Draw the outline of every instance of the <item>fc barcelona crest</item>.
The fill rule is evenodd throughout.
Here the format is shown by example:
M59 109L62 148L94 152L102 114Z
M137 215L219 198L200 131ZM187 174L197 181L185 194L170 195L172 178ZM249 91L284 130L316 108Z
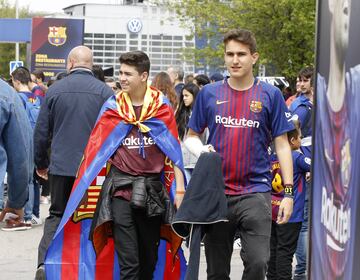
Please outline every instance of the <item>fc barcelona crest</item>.
M59 46L63 45L66 41L67 37L66 32L66 27L61 27L51 26L50 28L49 26L48 41L51 45Z
M258 113L262 111L262 102L253 100L250 103L250 110L255 113Z

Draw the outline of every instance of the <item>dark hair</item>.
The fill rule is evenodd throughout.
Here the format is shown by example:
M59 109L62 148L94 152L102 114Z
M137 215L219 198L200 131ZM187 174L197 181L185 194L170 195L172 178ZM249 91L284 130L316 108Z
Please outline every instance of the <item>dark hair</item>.
M41 81L44 81L45 80L45 76L42 70L36 69L38 70L34 70L32 73L37 79L41 79Z
M104 72L101 66L99 65L93 65L92 67L92 71L95 77L96 78L101 81L105 82L105 77Z
M294 139L298 138L298 137L301 132L300 124L299 120L297 120L293 119L292 121L295 127L296 128L292 130L288 132L287 131L287 135L289 143L290 143L291 138L296 138Z
M124 64L129 65L135 67L139 74L141 74L145 72L149 73L150 71L150 61L148 55L141 51L132 51L122 54L119 58L119 60L120 64Z
M310 66L309 66L307 67L306 67L300 70L297 77L300 79L303 78L310 79L310 83L312 87L313 86L314 80L314 68Z
M176 121L177 123L179 136L181 140L183 140L186 133L186 128L190 118L191 113L191 109L194 103L195 103L196 97L199 91L199 87L196 85L192 83L187 83L183 88L180 96L180 100L178 109L176 113ZM193 102L190 106L186 107L184 103L183 97L183 93L185 89L193 95Z
M185 79L185 84L192 82L193 82L194 78L194 75L193 74L190 74L186 75L184 79Z
M31 78L30 71L25 67L17 67L11 74L12 78L17 81L18 81L22 84L26 84L27 85L30 81L31 83Z
M177 98L177 96L169 75L165 72L159 72L153 79L151 85L161 91L169 100L174 110L175 109L176 109L178 103Z
M251 31L244 29L235 29L228 31L225 35L223 41L224 45L226 46L229 41L233 40L244 44L249 46L250 52L252 54L256 52L256 40L254 35Z
M204 74L200 74L198 75L194 78L196 81L198 86L200 87L205 86L205 85L210 83L211 82L208 76Z

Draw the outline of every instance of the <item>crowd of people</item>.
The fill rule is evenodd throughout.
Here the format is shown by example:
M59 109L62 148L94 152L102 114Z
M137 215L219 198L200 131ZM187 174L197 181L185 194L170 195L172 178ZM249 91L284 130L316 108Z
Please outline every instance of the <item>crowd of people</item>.
M234 240L239 236L241 241L240 254L244 264L243 279L292 279L292 261L295 253L298 262L294 279L306 279L307 205L310 182L313 88L313 70L310 66L302 69L297 77L296 94L292 95L254 77L253 68L259 57L254 36L249 30L230 30L224 37L224 60L229 76L215 73L209 77L203 74L185 76L181 67L172 66L150 79L150 59L144 52L134 51L122 54L119 59L120 67L118 79L104 76L101 68L93 64L92 50L82 45L71 50L67 59L67 71L58 74L45 85L43 72L39 71L30 72L26 67L19 67L11 75L10 85L0 80L0 133L3 140L0 145L0 182L8 172L7 202L0 206L2 210L0 220L5 220L4 231L26 230L42 223L39 204L50 199L49 215L44 222L44 232L39 246L36 279L46 279L45 255L63 215L82 160L96 145L96 133L101 133L99 116L109 111L116 115L109 117L108 123L117 121L123 126L117 140L105 147L112 151L106 160L111 166L103 186L96 211L100 209L110 214L112 234L120 268L120 279L151 279L158 259L157 255L161 224L172 222L157 214L149 215L147 195L155 199L168 197L160 176L168 157L173 163L176 186L173 205L162 206L179 208L186 194L186 186L190 181L198 159L202 153L217 152L222 160L223 189L227 203L227 221L209 225L205 229L204 241L208 279L229 279ZM101 212L95 223L102 222Z

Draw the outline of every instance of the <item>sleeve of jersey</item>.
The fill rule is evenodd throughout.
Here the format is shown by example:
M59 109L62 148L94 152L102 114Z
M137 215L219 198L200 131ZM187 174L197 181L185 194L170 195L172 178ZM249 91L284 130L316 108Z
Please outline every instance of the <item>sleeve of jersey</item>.
M304 124L306 123L308 111L309 111L307 107L304 105L300 105L294 110L293 115L297 115L300 123L301 128L303 128Z
M310 172L311 170L311 158L307 157L302 154L300 154L297 158L295 163L299 169L303 172Z
M280 91L280 90L276 89L273 93L272 108L270 115L271 115L271 125L272 135L274 138L294 129L294 126L291 120L291 114L288 109Z
M206 98L205 99L206 94L204 90L205 89L202 89L197 96L194 104L191 117L188 124L188 128L192 129L195 132L201 134L207 126L206 111L206 106L205 102Z

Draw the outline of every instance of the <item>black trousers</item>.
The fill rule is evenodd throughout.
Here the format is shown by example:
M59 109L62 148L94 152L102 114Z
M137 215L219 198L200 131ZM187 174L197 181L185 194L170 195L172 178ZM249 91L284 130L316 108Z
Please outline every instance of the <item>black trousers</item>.
M43 235L38 248L38 267L44 263L45 259L46 252L50 244L58 226L60 222L66 207L75 179L75 177L53 175L49 174L49 184L51 192L51 203L49 211L49 216L45 219L44 230Z
M225 280L230 279L230 265L233 248L234 236L237 231L240 236L242 246L240 254L244 265L243 280L260 280L265 278L270 252L271 216L271 197L270 193L254 193L252 194L233 196L227 196L228 200L228 216L229 222L225 222L207 226L206 233L204 241L207 264L207 279L212 280Z
M293 256L296 250L298 238L300 233L302 222L290 223L279 225L275 222L272 222L271 238L270 247L270 259L268 264L267 279L270 280L292 280L292 264Z
M145 211L137 209L137 210L131 208L129 202L120 197L112 197L113 229L113 235L120 268L120 280L152 280L157 261L158 249L160 238L161 217L147 217Z

